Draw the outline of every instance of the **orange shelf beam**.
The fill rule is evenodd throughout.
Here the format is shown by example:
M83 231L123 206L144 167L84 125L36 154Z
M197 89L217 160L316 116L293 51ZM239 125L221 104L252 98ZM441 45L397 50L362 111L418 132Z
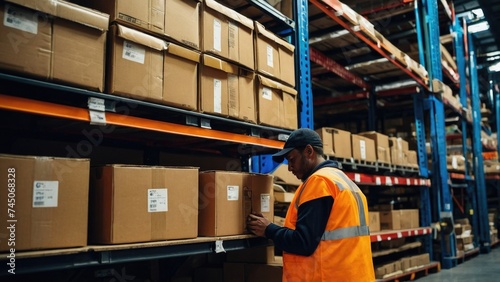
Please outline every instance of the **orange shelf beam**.
M267 148L280 149L284 146L284 142L221 131L195 127L131 116L114 113L106 112L106 123L112 125L121 126L167 133L214 140L218 140L265 147ZM0 109L9 110L28 113L81 121L86 122L90 122L89 110L81 108L28 99L0 94Z

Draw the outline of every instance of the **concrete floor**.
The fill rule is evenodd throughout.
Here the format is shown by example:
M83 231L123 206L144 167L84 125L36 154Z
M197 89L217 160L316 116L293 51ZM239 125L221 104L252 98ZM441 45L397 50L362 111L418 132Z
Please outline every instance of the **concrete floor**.
M459 264L455 267L450 269L441 269L440 272L417 279L416 281L421 282L493 282L500 281L500 246L497 246L492 249L490 253L477 255Z

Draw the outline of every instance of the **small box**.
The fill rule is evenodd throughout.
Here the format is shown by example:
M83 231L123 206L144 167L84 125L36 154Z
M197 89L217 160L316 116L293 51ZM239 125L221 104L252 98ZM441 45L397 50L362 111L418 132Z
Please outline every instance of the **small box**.
M202 57L202 62L200 74L200 110L203 112L250 121L251 122L256 122L254 76L253 72L246 70L235 65L210 55L204 54Z
M358 134L365 137L374 140L375 144L377 161L381 163L390 163L390 161L389 138L388 136L377 132L372 131L368 132L362 132Z
M202 52L212 54L254 70L254 43L253 36L254 28L252 20L225 6L213 0L205 0L202 15Z
M261 75L257 75L256 84L256 96L258 107L258 123L261 124L273 126L290 129L296 129L298 125L297 106L297 91L294 89L271 79L269 79Z
M272 220L274 213L273 203L271 199L273 198L272 175L241 173L243 172L215 171L206 171L199 174L200 179L199 192L199 236L215 236L238 235L247 233L246 228L246 220L249 213L253 211L260 212L267 218Z
M0 218L7 227L4 231L5 237L0 240L0 251L5 252L14 247L16 251L87 246L89 178L90 161L86 159L77 159L12 155L0 154L0 167L3 172L0 176L0 181L5 184L0 193L0 199L3 207ZM15 246L10 244L6 238L12 238L13 233L15 237ZM13 202L9 199L15 199L15 205L8 204ZM18 220L10 224L10 219Z
M356 160L360 160L370 162L376 162L375 144L374 140L355 134L351 134L352 144L352 157Z
M333 156L337 158L345 159L349 159L352 157L351 146L351 134L350 132L334 128L324 127L316 130L322 139L323 143L323 149L325 155Z
M378 212L374 212L370 211L369 214L369 228L370 232L375 232L380 231L380 213Z
M381 211L380 214L380 222L381 230L397 230L401 229L401 220L400 216L401 214L399 210L393 210L391 211Z
M124 165L109 165L101 167L97 167L92 170L91 181L91 187L90 238L95 243L113 244L175 239L193 238L197 237L198 219L198 168L190 167L159 167Z
M401 221L400 225L401 229L407 229L418 228L419 226L419 210L417 209L403 209L399 210L401 214L400 217Z
M257 72L281 81L293 87L295 86L294 45L291 44L282 39L275 34L265 29L263 25L256 21L255 22L255 57L256 64L255 68Z

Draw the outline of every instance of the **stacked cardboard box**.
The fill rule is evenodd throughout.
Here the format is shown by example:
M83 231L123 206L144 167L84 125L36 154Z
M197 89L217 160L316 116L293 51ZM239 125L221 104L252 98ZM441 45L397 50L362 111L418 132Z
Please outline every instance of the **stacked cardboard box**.
M408 229L417 228L420 226L419 221L419 211L416 209L403 209L399 210L380 210L380 226L382 230L389 230Z
M190 238L196 238L198 234L198 168L190 167L161 167L122 165L108 165L103 167L97 167L92 170L91 181L89 235L93 243L99 243L112 244Z
M377 161L376 152L375 142L374 140L364 136L356 134L351 134L352 157L355 160L360 161L373 162L373 163Z
M389 277L419 268L429 264L430 262L430 256L428 253L424 253L414 256L401 258L400 260L395 261L378 266L375 267L376 278L379 279L387 278Z
M11 233L0 241L0 252L28 250L76 247L87 245L89 178L90 161L86 159L76 159L12 155L1 155L0 157L0 168L3 172L0 176L0 181L6 184L0 193L0 199L4 208L0 216L3 223L7 223L8 228L4 231Z
M404 140L401 138L394 137L390 137L389 140L390 149L391 155L391 163L394 165L403 166L407 166L408 162L407 153L409 149L408 148L408 142Z
M381 214L377 211L370 211L369 214L369 228L370 232L376 232L381 230L380 215Z
M199 174L199 217L198 232L200 236L220 236L246 234L246 223L248 215L252 212L260 212L267 218L272 219L274 214L273 197L273 177L270 175L223 171L204 171Z
M351 132L334 128L326 127L315 130L320 136L323 142L323 146L324 154L328 156L332 156L341 159L348 159L352 158L351 139Z
M498 235L498 229L496 228L496 224L497 212L490 212L488 215L489 224L490 228L490 244L496 244L498 241L499 240Z
M0 2L0 19L4 24L0 26L0 68L30 76L99 91L104 91L105 48L106 34L108 29L109 15L105 14L63 1L43 0L30 0L26 1L14 0Z
M464 218L465 219L456 219L454 223L456 238L457 253L462 253L474 249L472 229L468 219Z
M382 163L390 164L391 162L390 156L389 141L389 137L386 135L376 132L373 131L369 132L363 132L358 134L365 137L374 140L375 144L376 152L376 156L377 162Z
M296 129L298 125L297 112L297 91L291 87L285 85L281 83L263 76L261 75L257 75L256 84L256 93L258 109L257 111L259 125L261 124L291 129Z

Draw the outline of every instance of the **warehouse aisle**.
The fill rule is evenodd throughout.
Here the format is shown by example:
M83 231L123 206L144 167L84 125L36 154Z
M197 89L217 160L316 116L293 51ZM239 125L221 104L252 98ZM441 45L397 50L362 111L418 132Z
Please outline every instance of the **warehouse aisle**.
M500 248L496 247L488 254L481 254L469 260L459 264L458 266L451 269L442 269L439 273L431 274L428 276L420 278L416 281L423 282L476 282L487 282L500 281Z

